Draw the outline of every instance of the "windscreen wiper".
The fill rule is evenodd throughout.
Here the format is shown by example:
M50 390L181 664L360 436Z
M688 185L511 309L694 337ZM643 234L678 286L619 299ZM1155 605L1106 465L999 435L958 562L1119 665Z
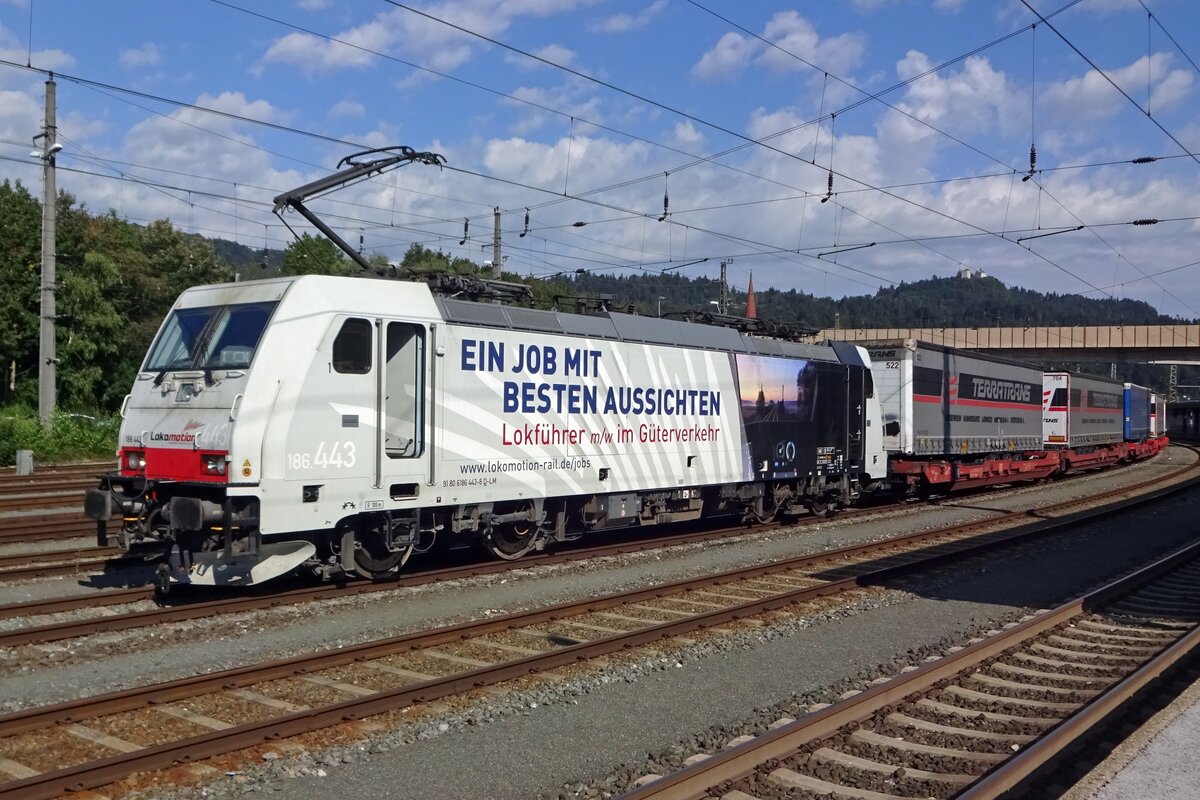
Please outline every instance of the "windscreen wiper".
M178 359L174 361L170 362L160 370L157 373L153 382L153 386L158 387L168 372L178 370L187 365L177 365Z

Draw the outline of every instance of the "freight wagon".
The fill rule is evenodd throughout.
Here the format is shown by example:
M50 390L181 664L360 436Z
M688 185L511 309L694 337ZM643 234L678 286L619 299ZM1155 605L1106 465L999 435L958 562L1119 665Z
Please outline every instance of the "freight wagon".
M943 491L979 486L1006 480L1025 480L1049 476L1057 470L1057 458L1043 451L1042 407L1043 377L1040 369L1018 362L911 340L871 343L869 350L884 423L884 445L889 453L893 487L897 493Z
M1151 415L1150 390L1132 383L1125 383L1123 401L1124 420L1123 433L1126 442L1142 442L1151 437L1150 413Z

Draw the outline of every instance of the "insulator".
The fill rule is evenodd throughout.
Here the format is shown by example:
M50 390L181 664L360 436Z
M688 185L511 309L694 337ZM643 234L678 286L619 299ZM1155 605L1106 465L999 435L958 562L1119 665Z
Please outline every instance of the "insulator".
M1030 155L1030 166L1029 173L1032 174L1036 171L1037 154L1035 145L1031 144Z
M464 218L464 225L463 238L459 242L460 245L464 245L467 240L469 233L469 218Z
M523 232L519 236L519 238L524 238L529 232L530 217L530 213L529 208L525 208L524 224L524 228Z
M833 193L833 182L834 178L831 168L828 173L827 182L827 191L826 196L820 201L824 203L830 199Z
M658 219L660 222L665 220L669 213L669 200L668 195L664 192L663 205L663 213Z
M1132 222L1132 225L1139 226L1153 225L1159 223L1159 220L1154 218L1144 218L1142 219L1137 219Z
M1131 161L1132 164L1146 164L1156 162L1158 159L1158 157L1148 156L1145 156L1136 158Z

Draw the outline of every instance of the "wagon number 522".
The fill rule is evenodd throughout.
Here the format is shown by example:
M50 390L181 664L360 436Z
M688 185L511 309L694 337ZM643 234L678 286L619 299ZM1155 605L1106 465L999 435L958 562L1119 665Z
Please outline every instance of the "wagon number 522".
M287 454L287 462L289 469L294 470L316 468L351 468L356 464L355 446L353 442L336 442L328 443L323 441L318 444L316 453L302 452Z

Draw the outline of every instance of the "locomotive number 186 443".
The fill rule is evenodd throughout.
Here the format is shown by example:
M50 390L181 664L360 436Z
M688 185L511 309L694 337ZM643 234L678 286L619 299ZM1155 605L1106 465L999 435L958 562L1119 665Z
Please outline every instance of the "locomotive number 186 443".
M315 452L295 452L286 454L286 462L289 470L304 470L314 468L353 468L356 463L356 451L355 444L349 441L343 442L335 441L331 443L320 441Z

